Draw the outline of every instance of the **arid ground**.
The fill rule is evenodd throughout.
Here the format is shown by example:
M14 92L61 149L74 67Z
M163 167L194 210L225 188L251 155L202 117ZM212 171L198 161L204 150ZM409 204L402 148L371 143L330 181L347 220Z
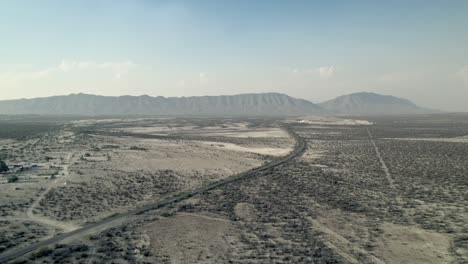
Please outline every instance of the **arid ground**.
M363 117L329 118L307 117L283 119L237 118L66 118L3 117L0 121L0 158L9 166L10 172L0 176L0 256L61 234L65 234L164 199L227 179L232 176L275 161L293 151L298 142L284 129L285 125L307 143L306 153L240 180L220 185L207 191L129 216L45 247L41 247L12 261L18 263L468 263L468 115L416 115L395 117Z

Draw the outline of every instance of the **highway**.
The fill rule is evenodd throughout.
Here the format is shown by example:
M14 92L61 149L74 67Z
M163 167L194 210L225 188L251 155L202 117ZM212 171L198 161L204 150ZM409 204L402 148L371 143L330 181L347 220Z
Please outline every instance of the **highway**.
M280 124L279 126L286 131L296 142L294 149L287 155L276 159L262 166L229 177L215 182L206 186L201 187L190 191L177 194L176 195L142 207L101 220L97 222L88 224L82 227L69 232L58 235L53 237L33 244L18 248L14 248L0 255L0 263L4 263L15 259L40 248L53 245L66 239L68 239L82 235L95 229L103 228L104 226L115 222L115 225L119 224L119 220L144 213L148 211L157 209L173 203L177 203L186 199L223 186L235 182L251 177L255 176L262 172L290 161L304 153L306 149L306 142L285 124Z

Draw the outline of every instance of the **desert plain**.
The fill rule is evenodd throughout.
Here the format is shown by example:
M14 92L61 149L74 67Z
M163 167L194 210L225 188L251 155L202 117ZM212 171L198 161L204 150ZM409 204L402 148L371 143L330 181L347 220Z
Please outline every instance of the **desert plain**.
M14 263L466 263L468 259L468 115L436 115L347 117L243 118L125 117L64 117L5 116L0 119L0 157L9 169L0 175L0 259ZM301 146L303 151L294 153Z

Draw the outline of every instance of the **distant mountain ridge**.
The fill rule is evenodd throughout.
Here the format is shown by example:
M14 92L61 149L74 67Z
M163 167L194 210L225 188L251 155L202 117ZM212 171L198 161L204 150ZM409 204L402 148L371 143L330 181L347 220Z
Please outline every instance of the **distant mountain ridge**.
M180 97L152 97L147 95L137 96L105 96L86 94L76 94L28 99L4 100L0 102L0 114L11 115L25 115L29 114L50 115L73 115L88 116L111 115L157 115L180 116L289 116L312 115L391 115L440 113L441 111L429 109L418 106L409 100L392 96L366 92L360 92L341 96L318 104L302 99L295 98L279 93L254 93L234 95L206 96Z
M436 113L441 111L420 107L409 100L393 96L366 92L362 92L360 93L356 93L340 96L330 100L321 103L318 105L331 113L331 114L346 115L390 115L413 114L419 114Z
M284 94L276 93L265 93L255 94L248 94L213 96L181 97L153 97L145 95L141 96L103 96L84 94L76 94L29 99L21 99L0 101L0 114L11 114L15 115L24 114L57 115L82 115L86 116L99 115L180 115L203 116L285 116L311 114L321 114L325 112L322 108L306 100L294 98Z

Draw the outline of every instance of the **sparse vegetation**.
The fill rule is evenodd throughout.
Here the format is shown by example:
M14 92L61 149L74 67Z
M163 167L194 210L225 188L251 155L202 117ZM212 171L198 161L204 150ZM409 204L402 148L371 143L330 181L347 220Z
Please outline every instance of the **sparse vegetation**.
M118 149L121 147L117 145L104 145L102 146L101 147L101 148L106 149Z
M143 147L135 146L131 146L130 149L131 150L143 151L147 151L148 149Z
M8 183L14 183L18 181L19 180L18 176L17 176L13 174L12 175L8 175L7 178Z
M9 168L6 163L2 160L0 160L0 173L5 173L9 171Z
M41 247L43 248L39 248L37 251L33 253L33 257L35 258L39 258L44 257L50 255L53 251L53 250L47 247Z
M0 120L0 139L2 138L21 139L30 138L47 132L58 128L57 122L55 121L44 120L43 122L38 122L34 120L30 120L26 118L22 119L21 118L17 120Z
M27 260L31 262L93 262L168 263L175 261L176 251L187 256L200 256L205 262L218 263L225 262L215 251L233 263L346 263L350 260L357 263L375 263L376 258L386 262L399 262L385 255L393 240L400 244L404 241L415 257L430 258L435 253L424 250L428 242L438 255L437 260L453 259L462 263L466 238L463 234L465 228L466 210L466 185L468 144L459 142L419 141L412 138L445 138L468 135L468 122L459 122L453 126L431 120L396 122L388 117L379 119L374 117L372 126L293 123L292 128L307 142L308 150L303 156L274 168L267 169L253 177L211 190L179 203L146 212L126 224L104 231L87 242L91 247L68 244L40 254L31 254ZM131 209L220 179L240 170L247 170L245 163L254 160L249 166L259 166L276 158L273 156L233 151L218 145L229 143L245 147L254 146L280 147L291 146L292 139L285 138L258 138L219 136L233 125L229 121L204 119L200 120L181 119L176 121L142 121L143 128L170 125L175 129L185 129L183 138L158 136L153 142L151 134L135 133L119 134L115 131L138 127L133 124L121 122L101 122L99 126L86 128L87 134L75 134L75 139L66 147L75 151L76 156L72 159L51 137L40 143L50 147L51 167L42 168L34 175L39 175L68 166L70 174L63 186L49 190L33 213L65 223L76 222L90 223ZM25 212L36 196L21 200L4 195L0 209L2 216L15 216L15 212ZM17 232L13 243L26 243L47 237L44 227L33 227L39 231L33 234ZM273 125L265 121L247 120L246 129L264 129ZM368 127L382 159L388 168L391 179L387 177L367 132ZM188 164L194 164L219 165L211 170L193 169ZM214 231L224 239L210 241L200 237ZM192 224L201 231L196 237L183 230ZM150 230L157 226L170 235L151 236ZM194 128L211 127L216 133L201 134ZM96 152L86 153L92 146L122 146L115 148L100 147ZM13 194L24 193L18 183ZM20 149L22 144L14 143L7 148ZM177 242L177 247L173 249L167 238ZM205 231L200 223L208 223L210 229ZM243 163L244 167L232 168L236 162ZM8 249L10 244L5 242L0 251ZM35 192L43 193L47 185ZM412 258L402 252L399 257ZM35 145L32 139L27 146ZM159 169L159 162L166 168ZM43 154L36 159L45 159ZM187 158L192 163L184 163ZM184 170L175 169L184 166Z

